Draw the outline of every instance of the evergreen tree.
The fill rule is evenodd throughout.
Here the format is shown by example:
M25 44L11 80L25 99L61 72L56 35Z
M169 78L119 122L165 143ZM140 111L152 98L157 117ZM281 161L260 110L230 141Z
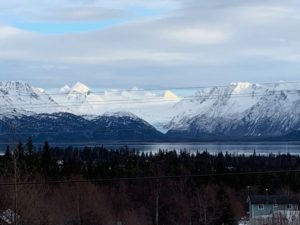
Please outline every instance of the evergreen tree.
M27 168L25 156L24 149L23 145L21 141L20 140L15 151L14 155L16 162L17 169L19 173L18 176L21 176L27 174Z
M4 161L8 161L12 160L12 154L10 150L10 148L11 147L7 146L4 156L3 160L4 158Z
M24 154L25 156L24 151L23 145L21 141L19 141L16 149L15 152L17 159L20 161L24 160Z
M9 146L7 146L5 153L2 160L1 167L1 174L5 176L5 177L8 176L12 176L13 172L13 156Z
M219 211L219 215L220 213L218 220L216 224L233 225L237 225L237 224L229 197L228 195L222 187L218 192L217 194L217 198L220 204Z
M38 167L39 162L38 155L34 150L34 147L32 137L30 137L27 139L26 148L27 151L26 158L27 169L29 173L33 174L37 173Z
M32 155L34 153L34 149L32 137L30 136L27 140L27 145L26 143L27 150L29 155Z
M42 171L44 175L49 176L50 173L51 159L50 149L48 141L47 140L44 144L42 152L42 161L41 159L42 166L41 164Z

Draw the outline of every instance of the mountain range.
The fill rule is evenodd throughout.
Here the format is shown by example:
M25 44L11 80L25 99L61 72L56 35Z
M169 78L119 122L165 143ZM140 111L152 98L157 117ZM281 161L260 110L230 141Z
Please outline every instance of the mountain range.
M223 87L215 87L201 90L196 93L193 99L184 99L173 107L177 109L177 114L171 121L168 126L169 130L167 134L175 136L208 137L212 136L215 137L260 137L283 136L300 128L300 83L283 83L264 85L245 83L234 83L229 86Z
M269 84L253 84L245 82L233 83L227 86L220 86L190 90L187 94L180 96L169 90L144 90L136 88L129 90L106 90L96 91L79 82L71 87L67 85L58 89L47 90L34 87L27 83L16 81L0 82L0 134L3 140L9 141L14 128L18 138L22 139L28 136L32 136L38 141L48 140L55 141L85 142L110 141L140 141L191 140L237 138L266 138L273 137L292 139L299 139L300 127L300 83L294 82L281 82Z

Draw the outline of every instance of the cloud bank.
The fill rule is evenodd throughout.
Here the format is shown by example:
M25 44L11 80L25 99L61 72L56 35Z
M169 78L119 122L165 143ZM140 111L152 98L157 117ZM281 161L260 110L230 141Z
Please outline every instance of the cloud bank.
M12 1L0 1L1 20L0 31L0 79L5 80L25 80L38 86L51 87L79 80L91 86L102 87L129 87L133 86L154 87L218 85L240 80L246 80L254 82L270 82L280 80L299 80L300 42L300 15L300 3L294 0L280 1L263 0L259 1L219 0L208 1L200 0L155 0L151 1L141 0L127 0L105 1L90 0L62 1L19 1ZM70 32L51 32L57 30L65 30ZM42 29L38 33L33 27ZM81 26L89 29L80 31Z

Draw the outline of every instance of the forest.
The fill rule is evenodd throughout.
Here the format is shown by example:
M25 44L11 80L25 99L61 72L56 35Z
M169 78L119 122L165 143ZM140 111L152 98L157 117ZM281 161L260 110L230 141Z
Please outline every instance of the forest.
M184 150L161 149L157 153L141 152L137 149L132 149L126 146L117 150L108 149L102 146L78 148L69 146L65 148L53 147L46 141L41 149L34 146L32 138L28 138L27 143L19 143L14 146L8 146L0 159L0 219L2 224L77 225L136 225L141 224L160 225L235 225L239 219L247 214L247 195L252 194L265 194L267 189L269 194L282 194L299 196L300 180L300 156L286 154L270 155L258 155L254 152L250 155L234 155L227 153L210 154L206 151L202 151L190 153Z

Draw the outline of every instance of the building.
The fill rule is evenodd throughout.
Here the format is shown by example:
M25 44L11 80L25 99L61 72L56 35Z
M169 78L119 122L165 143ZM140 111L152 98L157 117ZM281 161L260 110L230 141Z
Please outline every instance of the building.
M249 211L249 222L245 224L255 225L276 224L299 225L300 219L300 214L298 210L298 200L295 198L286 196L278 195L253 195L248 197Z
M286 196L278 195L252 195L248 197L249 210L249 214L250 218L256 217L259 216L263 216L272 215L274 212L279 211L297 211L298 209L298 200L295 198Z

